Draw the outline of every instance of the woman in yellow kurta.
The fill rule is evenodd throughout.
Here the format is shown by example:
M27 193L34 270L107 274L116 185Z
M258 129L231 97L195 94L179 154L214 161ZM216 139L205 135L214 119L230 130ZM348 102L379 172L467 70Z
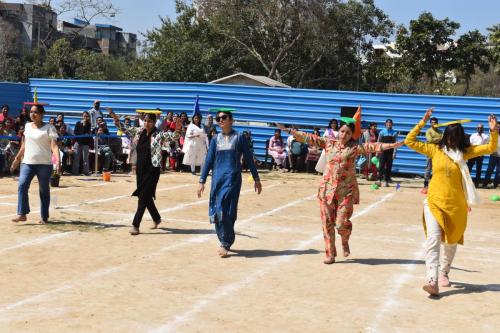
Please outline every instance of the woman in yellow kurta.
M463 244L465 231L467 223L468 206L478 202L479 197L476 192L465 161L469 159L496 151L498 140L498 134L495 130L496 122L495 117L488 117L491 132L489 144L477 146L470 146L462 126L458 123L448 125L444 131L442 141L438 144L428 144L417 140L418 135L433 113L432 107L426 113L422 120L410 131L405 140L405 144L412 149L432 159L433 176L429 186L428 195L424 202L424 226L426 233L426 262L428 283L422 288L430 294L436 297L439 293L439 286L445 287L450 285L448 275L456 250L457 244ZM439 272L439 258L441 242L444 242L444 254L441 261L441 267Z

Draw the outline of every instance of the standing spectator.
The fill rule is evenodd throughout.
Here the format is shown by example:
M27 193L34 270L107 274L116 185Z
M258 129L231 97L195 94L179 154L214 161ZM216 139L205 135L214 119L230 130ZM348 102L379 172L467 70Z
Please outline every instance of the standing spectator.
M282 171L286 171L285 166L286 153L285 150L285 145L282 138L280 129L276 129L274 136L270 137L268 152L273 158L278 168Z
M378 171L377 166L370 160L376 155L371 153L367 155L366 164L362 168L362 172L367 180L373 180L377 179L378 175ZM361 144L368 143L376 143L378 140L378 136L379 134L377 128L377 124L371 121L369 129L362 134L361 139Z
M328 125L328 127L325 131L323 137L327 138L336 139L338 138L338 121L335 119L331 119Z
M476 165L476 176L474 180L474 185L475 183L476 188L479 187L484 156L482 155L471 159L467 161L468 168L470 173L472 174L472 168ZM470 144L474 146L483 145L488 143L489 136L486 134L484 134L484 126L479 123L476 129L478 131L470 136Z
M323 137L327 139L336 140L338 139L338 121L335 119L331 119L329 123L328 127L325 131ZM325 170L326 164L326 158L325 153L327 153L323 150L322 149L320 157L316 164L315 168L317 172L323 174ZM319 146L318 149L320 149Z
M78 136L79 135L89 135L89 137L76 138L76 142L74 145L74 159L73 163L72 172L75 176L79 174L80 166L80 162L83 157L83 172L86 176L90 174L89 167L89 149L93 142L91 135L92 135L90 115L86 110L82 115L82 121L78 121L75 126L74 134Z
M8 119L10 119L12 123L13 125L15 121L14 120L10 115L9 117L9 111L10 109L8 105L3 105L1 109L0 118L0 122L4 122Z
M431 127L426 131L426 139L427 143L432 144L438 145L442 138L442 133L437 126L439 120L435 117L432 117L430 120ZM427 157L427 163L424 176L424 188L421 193L427 194L427 190L432 174L432 158Z
M183 165L189 165L191 169L191 172L194 176L196 173L196 166L200 166L200 169L202 169L206 156L208 143L207 136L204 131L202 123L201 114L197 113L192 117L192 120L187 129L186 132L184 143L182 151L184 152Z
M213 121L213 116L209 114L210 115L207 115L204 127L204 130L207 136L209 142L210 141L211 141L212 136L212 132L214 129L216 134L217 133Z
M389 187L389 182L393 182L391 178L393 161L395 158L396 153L396 149L389 149L384 151L380 155L379 164L380 168L379 172L379 180L378 185L381 186L382 179L384 179L386 187ZM381 130L378 137L378 142L387 143L395 143L397 139L398 133L393 128L393 123L392 119L387 119L385 123L386 128Z
M186 128L189 124L189 122L188 117L186 112L181 112L180 116L182 123L183 127Z
M43 116L45 111L42 105L33 105L30 111L30 115L32 122L26 123L25 136L18 154L12 163L11 172L21 166L19 180L17 217L12 220L14 222L27 221L27 215L30 211L29 203L28 192L32 179L36 174L38 181L41 206L41 218L40 223L47 223L49 218L50 190L49 183L53 168L52 163L52 158L55 157L55 163L59 169L60 165L59 160L59 150L56 141L58 137L57 131L54 127L43 122Z
M23 107L20 112L19 119L20 117L20 125L24 126L29 120L30 122L29 110L27 107Z
M486 188L490 180L491 175L495 170L495 175L493 179L493 186L495 190L498 186L500 182L500 136L499 138L498 147L496 152L492 153L490 156L488 165L484 181L482 186ZM498 133L500 134L500 123L497 123L497 124L496 128Z
M50 117L49 120L49 125L54 126L55 128L56 124L56 118L54 117ZM56 129L57 131L57 128Z
M88 112L90 116L90 119L91 127L94 128L97 126L97 118L100 117L101 117L102 119L103 115L100 109L100 102L99 100L95 100L93 104L93 108L91 108Z

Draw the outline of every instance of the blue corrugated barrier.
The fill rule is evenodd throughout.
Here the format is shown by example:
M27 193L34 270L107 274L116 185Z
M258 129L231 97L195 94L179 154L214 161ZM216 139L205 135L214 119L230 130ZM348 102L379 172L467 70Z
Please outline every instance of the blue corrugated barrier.
M49 113L65 112L66 122L72 125L81 118L81 112L91 108L93 100L100 99L102 108L111 107L117 114L135 114L135 109L153 109L158 107L164 110L192 113L196 96L200 98L200 108L203 114L207 114L207 109L215 107L232 107L237 109L235 115L236 121L252 123L235 126L239 130L251 130L254 139L256 156L263 159L266 140L272 136L274 128L265 125L276 122L325 128L331 118L340 118L340 107L355 107L361 104L363 112L363 120L367 122L377 122L382 129L387 118L393 118L394 128L401 132L401 139L421 118L428 107L435 106L435 115L442 122L465 118L469 118L474 121L465 125L466 131L472 134L478 122L486 124L488 115L492 113L499 115L500 99L490 98L456 97L424 95L392 94L285 88L276 88L198 83L124 82L30 79L31 95L37 88L39 100L51 104L46 108ZM393 170L401 173L422 174L425 167L425 157L403 147L398 151ZM110 129L115 130L111 119L107 119Z
M10 110L9 115L13 116L17 116L22 107L22 103L28 100L30 95L29 92L29 84L23 83L14 83L0 82L0 106L5 104L9 106Z

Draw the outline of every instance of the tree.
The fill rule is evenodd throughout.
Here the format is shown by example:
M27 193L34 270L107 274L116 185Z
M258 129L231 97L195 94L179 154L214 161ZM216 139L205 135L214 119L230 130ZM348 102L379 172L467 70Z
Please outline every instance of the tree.
M486 37L481 34L477 29L459 37L454 55L456 68L463 78L465 82L465 87L462 95L466 95L468 92L472 75L476 73L476 68L478 68L484 73L488 72L490 65L487 59L489 55L487 48Z
M409 30L401 25L396 37L396 51L401 55L402 59L401 63L410 74L411 78L416 82L420 81L423 77L429 79L431 85L438 84L443 81L444 73L454 68L453 55L455 49L455 45L452 37L461 24L446 18L442 20L435 19L430 12L425 12L420 15L418 19L410 21Z
M498 74L500 74L500 24L497 24L492 27L488 28L489 33L490 31L489 38L489 43L491 47L491 52L490 56L492 61L494 65L495 71Z
M75 68L75 64L74 51L71 46L68 40L64 39L58 39L47 52L46 59L44 65L46 75L52 78L62 79L71 78L73 77Z

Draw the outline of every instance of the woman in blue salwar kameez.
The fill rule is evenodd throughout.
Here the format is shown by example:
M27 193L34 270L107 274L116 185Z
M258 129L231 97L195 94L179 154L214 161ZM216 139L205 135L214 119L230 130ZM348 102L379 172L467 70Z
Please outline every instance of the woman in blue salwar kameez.
M242 182L242 177L241 156L243 156L253 176L255 191L260 195L262 188L259 176L255 166L253 156L247 144L247 141L242 134L232 129L233 119L231 109L218 109L216 120L223 131L215 136L211 141L204 166L199 180L198 197L201 197L208 174L212 169L212 177L211 190L209 204L209 212L210 222L215 224L215 229L220 242L220 246L218 253L220 257L227 257L230 249L235 239L234 225L237 218L237 208Z

